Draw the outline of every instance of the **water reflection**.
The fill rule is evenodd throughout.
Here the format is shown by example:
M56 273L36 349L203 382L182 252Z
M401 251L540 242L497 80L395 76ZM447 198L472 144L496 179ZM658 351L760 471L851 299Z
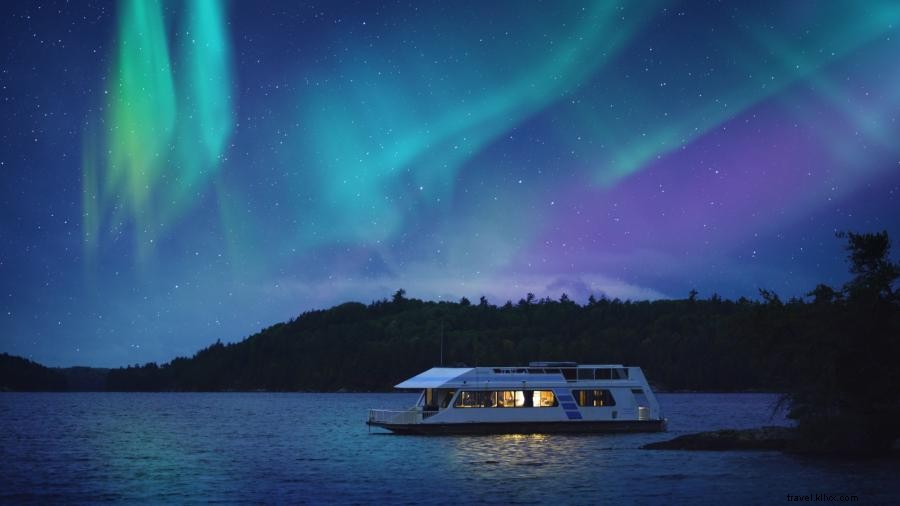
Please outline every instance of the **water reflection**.
M594 446L600 436L571 435L515 434L506 435L460 436L452 437L450 457L457 465L473 466L480 471L520 477L551 477L555 474L566 473L568 469L580 455L586 443ZM602 458L595 455L592 461L593 468L603 468Z

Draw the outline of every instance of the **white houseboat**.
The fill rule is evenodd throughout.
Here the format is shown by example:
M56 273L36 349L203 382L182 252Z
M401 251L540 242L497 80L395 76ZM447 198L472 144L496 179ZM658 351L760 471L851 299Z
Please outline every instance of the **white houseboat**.
M648 432L665 430L666 423L656 399L640 368L617 365L581 365L571 362L532 362L526 367L496 367L432 368L395 386L399 389L423 389L416 405L406 410L369 410L367 424L400 433L417 434L520 433L583 432Z

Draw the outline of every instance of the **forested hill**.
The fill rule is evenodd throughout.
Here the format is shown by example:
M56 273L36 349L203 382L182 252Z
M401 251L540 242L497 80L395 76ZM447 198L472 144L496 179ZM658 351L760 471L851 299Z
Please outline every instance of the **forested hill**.
M442 334L445 365L518 365L534 360L565 360L583 363L619 363L642 366L651 382L665 389L717 390L777 389L783 386L784 377L767 366L773 326L778 326L783 308L781 303L724 300L720 298L668 300L634 302L593 298L583 307L562 296L560 300L536 299L530 295L516 303L496 307L484 299L474 304L465 299L454 303L407 299L401 289L391 299L368 304L346 303L327 310L308 312L289 322L275 325L236 344L214 344L188 359L180 358L160 367L154 364L110 371L107 384L111 390L263 390L286 391L383 390L440 362Z
M64 375L57 371L24 358L13 356L6 353L0 353L0 391L62 391L67 389L67 381Z

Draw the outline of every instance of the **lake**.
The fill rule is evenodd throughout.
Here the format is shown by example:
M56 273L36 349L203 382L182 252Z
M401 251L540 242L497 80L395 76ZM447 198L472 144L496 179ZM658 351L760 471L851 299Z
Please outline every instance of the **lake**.
M773 415L774 394L658 394L670 430L666 433L617 435L397 436L366 428L367 408L399 409L415 403L416 394L122 393L4 393L0 395L0 503L97 502L186 503L194 502L480 504L541 503L578 504L740 503L785 503L789 494L854 494L861 504L900 503L899 460L849 461L792 456L774 452L696 452L640 450L640 445L694 431L789 424L782 414Z

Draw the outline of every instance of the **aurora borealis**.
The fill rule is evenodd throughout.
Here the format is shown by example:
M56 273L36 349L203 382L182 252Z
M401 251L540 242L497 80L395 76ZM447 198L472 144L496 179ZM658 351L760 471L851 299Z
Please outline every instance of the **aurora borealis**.
M186 356L217 339L230 342L308 309L388 297L401 286L411 297L438 300L485 297L496 305L534 293L583 301L591 294L628 299L719 295L755 298L762 287L786 297L802 296L820 282L838 285L848 279L838 230L887 231L900 241L900 4L894 1L770 2L251 2L126 0L118 3L4 2L0 102L3 112L0 205L0 350L52 365L116 366Z

